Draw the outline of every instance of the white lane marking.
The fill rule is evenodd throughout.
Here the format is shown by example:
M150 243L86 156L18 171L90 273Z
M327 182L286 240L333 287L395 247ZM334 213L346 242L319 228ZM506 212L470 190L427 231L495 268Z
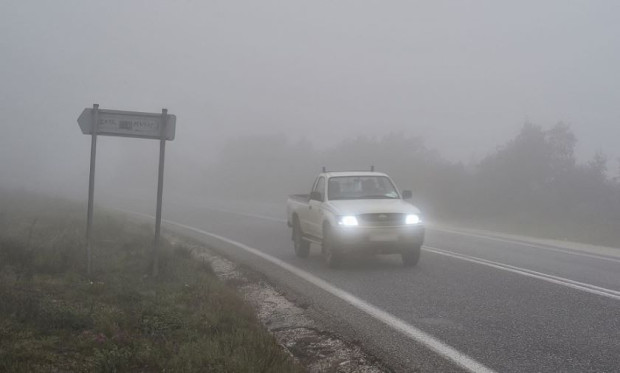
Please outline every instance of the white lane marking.
M529 247L544 250L579 256L620 263L620 258L615 258L604 255L599 255L585 252L578 249L573 249L539 245L523 241L512 240L508 238L504 238L489 236L481 234L441 228L428 228L438 231L485 239ZM281 219L257 214L237 212L225 209L210 207L205 208L216 211L261 219L278 222L287 223L287 219Z
M471 262L514 273L569 287L575 289L603 296L617 300L620 300L620 291L600 287L593 285L543 273L509 265L492 261L457 253L428 246L424 246L424 250L438 254L462 260Z
M321 279L309 273L261 251L230 239L186 225L167 220L162 220L167 224L186 229L240 248L286 270L331 294L389 326L430 349L446 359L471 372L480 373L496 373L472 358L442 342L434 337L390 314ZM120 210L125 212L154 219L151 215L124 210Z
M425 245L422 249L438 254L466 261L472 262L538 279L579 290L611 298L616 300L620 300L620 291L605 288L560 277L522 268L467 255L456 253L452 251L431 247ZM585 253L567 251L560 249L541 247L527 243L516 242L510 240L460 232L440 229L435 229L438 230L472 236L482 238L486 238L503 242L528 246L571 254L592 257L599 259L617 261L613 258L601 257ZM261 215L240 213L222 209L212 209L214 210L234 214L280 222L286 222L286 220L269 217Z
M428 228L438 231L485 239L506 243L539 249L543 250L556 252L578 256L592 258L600 260L620 263L620 258L615 258L604 255L599 255L585 252L578 249L573 249L539 245L523 241L518 241L507 238L494 237L481 234L467 232L455 230L439 228ZM287 223L287 219L281 219L257 214L237 212L225 209L210 207L205 208L216 211L261 219L278 222Z
M620 259L604 255L599 255L585 252L578 249L573 249L539 245L523 241L512 240L508 238L504 238L489 236L482 234L439 228L430 228L430 229L443 232L491 240L534 248L579 256L593 258L605 261L611 261L620 263Z

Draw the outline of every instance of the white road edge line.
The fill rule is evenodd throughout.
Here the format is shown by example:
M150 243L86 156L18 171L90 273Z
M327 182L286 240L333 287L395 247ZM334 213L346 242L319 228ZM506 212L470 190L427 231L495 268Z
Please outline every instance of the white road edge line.
M323 280L307 272L249 246L203 230L168 220L163 220L164 223L192 231L214 239L219 240L242 249L286 270L331 294L414 340L430 349L444 358L471 372L480 373L495 373L495 372L461 352L451 347L432 336L396 317L366 302L343 290L334 286ZM154 219L152 215L125 210L121 211Z
M556 276L546 274L518 267L479 258L457 253L450 251L427 246L424 246L424 250L430 252L454 258L479 264L533 278L561 285L590 293L611 298L616 300L620 300L620 291L609 289Z
M430 229L443 232L462 235L472 237L486 239L501 242L524 246L544 250L563 253L571 255L593 258L600 260L616 262L620 263L620 259L601 254L601 255L581 251L577 249L571 249L567 248L565 249L558 247L544 246L524 241L510 240L512 239L490 236L486 235L455 230L439 228L430 228Z

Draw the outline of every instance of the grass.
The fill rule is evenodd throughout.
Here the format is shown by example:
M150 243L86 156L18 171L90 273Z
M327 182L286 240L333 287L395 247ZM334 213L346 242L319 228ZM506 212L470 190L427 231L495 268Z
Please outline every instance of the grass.
M1 192L0 201L0 372L7 372L194 372L295 372L302 371L259 324L252 309L241 300L233 290L216 279L209 265L195 260L189 248L164 242L160 264L160 276L156 279L148 277L148 261L153 229L107 213L98 213L95 218L95 248L93 254L93 275L90 280L85 277L84 230L85 211L82 205L25 193Z

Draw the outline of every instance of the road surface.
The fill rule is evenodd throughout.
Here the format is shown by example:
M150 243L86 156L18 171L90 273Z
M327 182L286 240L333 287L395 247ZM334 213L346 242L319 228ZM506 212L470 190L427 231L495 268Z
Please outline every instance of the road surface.
M398 371L583 372L620 372L620 250L592 249L578 245L567 247L534 241L450 230L428 229L420 263L415 268L404 268L398 256L353 259L338 270L328 269L321 260L318 247L312 246L310 258L303 259L295 257L285 219L284 205L212 204L175 201L165 204L164 219L175 223L174 228L216 246L228 256L260 271L311 306L310 311L322 316L335 331L357 341Z

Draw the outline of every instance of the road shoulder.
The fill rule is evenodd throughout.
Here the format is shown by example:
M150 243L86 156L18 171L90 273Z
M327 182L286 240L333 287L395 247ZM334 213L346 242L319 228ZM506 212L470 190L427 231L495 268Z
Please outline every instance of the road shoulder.
M185 237L175 235L170 238L190 246L197 260L208 262L218 277L224 282L235 289L254 309L259 320L285 350L310 372L356 372L369 373L390 372L388 368L376 358L364 351L359 344L348 341L343 337L332 332L318 320L314 318L306 311L309 305L305 303L297 304L295 299L291 300L276 287L268 282L263 275L247 267L238 265L216 253L205 245Z

